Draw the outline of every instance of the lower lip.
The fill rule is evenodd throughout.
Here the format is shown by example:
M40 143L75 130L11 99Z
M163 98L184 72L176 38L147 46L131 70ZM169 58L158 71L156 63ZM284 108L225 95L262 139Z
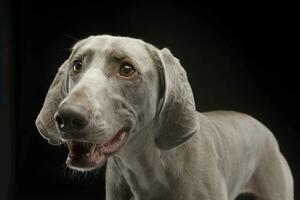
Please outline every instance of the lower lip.
M69 151L68 157L66 161L67 166L72 169L81 170L85 171L94 169L103 166L107 160L109 156L115 153L122 147L126 140L128 136L128 133L123 129L121 129L112 139L103 144L99 145L97 145L93 153L91 153L80 155L75 155L70 152ZM116 140L117 138L117 141L113 141Z
M98 152L94 152L93 155L85 156L75 156L70 153L69 152L68 157L66 161L66 164L71 168L77 169L78 168L89 170L89 169L93 169L97 167L100 167L104 165L107 159L107 156L103 154Z

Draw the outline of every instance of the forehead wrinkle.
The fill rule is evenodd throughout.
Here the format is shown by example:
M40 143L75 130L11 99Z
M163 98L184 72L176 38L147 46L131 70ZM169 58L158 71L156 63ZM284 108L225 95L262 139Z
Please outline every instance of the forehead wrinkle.
M69 58L72 58L73 56L73 55L77 54L77 53L82 47L86 45L86 43L92 38L91 37L81 40L73 45L71 54Z
M147 53L144 47L143 43L140 42L140 40L135 40L129 39L129 38L124 40L124 38L120 39L119 38L115 40L110 44L109 52L110 50L109 55L119 60L123 58L131 58L135 60L144 60L148 58L147 55Z
M117 49L111 48L107 50L108 52L108 56L113 59L117 61L119 61L129 57L127 52L126 52L121 49Z
M70 56L71 59L74 55L82 55L90 53L94 53L93 54L102 46L105 46L106 43L108 38L104 36L101 37L97 36L91 36L86 39L84 39L78 42L73 46L71 55Z

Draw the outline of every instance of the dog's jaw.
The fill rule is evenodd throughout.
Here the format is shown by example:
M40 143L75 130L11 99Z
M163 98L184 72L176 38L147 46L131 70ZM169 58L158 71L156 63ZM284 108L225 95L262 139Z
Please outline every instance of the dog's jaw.
M103 166L107 160L109 156L113 155L115 153L122 148L127 139L129 134L128 129L124 128L116 133L111 139L103 143L99 144L93 144L85 142L67 141L67 145L69 149L69 153L66 162L67 166L72 169L79 171L88 171Z

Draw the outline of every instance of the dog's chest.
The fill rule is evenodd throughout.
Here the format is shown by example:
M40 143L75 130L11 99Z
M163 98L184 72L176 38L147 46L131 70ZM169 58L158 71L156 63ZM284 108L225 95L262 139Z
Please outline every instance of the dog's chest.
M167 199L171 197L169 186L167 185L168 181L167 181L162 169L157 169L160 167L158 166L153 166L148 168L144 166L140 168L139 167L133 168L135 169L130 169L123 165L121 169L122 174L126 181L134 197L134 200L136 200L143 199L141 200Z

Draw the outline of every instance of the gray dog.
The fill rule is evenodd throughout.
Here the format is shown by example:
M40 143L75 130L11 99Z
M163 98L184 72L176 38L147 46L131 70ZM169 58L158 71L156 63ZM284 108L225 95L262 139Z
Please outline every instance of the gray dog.
M248 192L254 194L258 200L293 200L293 179L288 164L280 152L277 142L271 132L262 124L248 115L229 111L219 111L200 113L196 111L193 94L184 69L168 49L159 49L138 39L104 35L89 37L76 43L69 58L61 66L48 92L42 109L36 121L39 132L51 144L57 145L65 142L70 150L66 163L69 168L85 172L100 167L107 161L106 182L106 200L233 200L241 193Z

